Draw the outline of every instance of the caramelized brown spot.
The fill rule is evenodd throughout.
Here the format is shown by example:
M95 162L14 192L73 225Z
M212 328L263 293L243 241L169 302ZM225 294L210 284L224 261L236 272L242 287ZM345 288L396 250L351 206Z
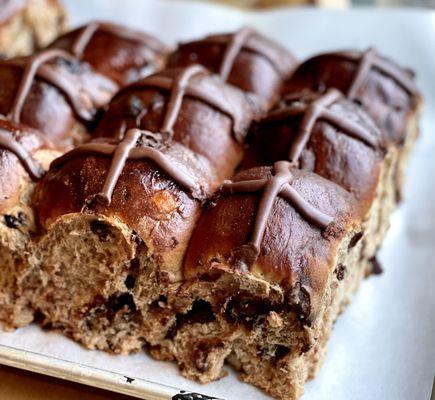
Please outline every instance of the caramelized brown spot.
M167 297L163 295L160 295L158 299L154 300L150 305L150 308L153 309L160 309L165 307L167 303Z
M113 239L114 235L113 234L110 226L104 222L99 220L93 220L90 225L90 228L93 233L98 236L99 240L102 242L108 242Z
M12 215L4 215L4 221L6 225L8 228L17 229L26 226L26 216L23 212L19 212L16 217Z
M209 370L210 366L208 359L211 352L215 349L223 348L224 346L222 342L218 340L213 340L215 341L200 342L196 347L194 351L192 356L196 369L201 372L205 372Z
M286 355L290 353L291 349L289 347L281 345L277 345L275 351L274 357L275 361L278 361L285 357Z
M198 323L206 323L214 321L215 317L211 304L208 302L200 299L193 302L192 309L182 316L182 321L189 324Z
M176 198L172 194L167 191L162 190L155 193L151 200L155 206L158 212L164 214L170 214L178 209L178 202Z
M346 274L347 270L346 266L345 266L341 264L336 268L335 273L336 275L338 280L340 281L344 279Z
M377 275L381 274L383 273L383 269L381 264L376 256L374 256L368 261L371 263L372 267L371 273Z
M166 339L172 339L176 334L179 328L181 328L184 324L205 323L213 322L216 318L213 311L211 304L204 300L200 299L193 302L191 310L184 314L178 313L176 317L176 321L174 325L170 327L166 335Z
M109 320L113 319L116 314L121 310L125 311L129 314L134 314L137 308L132 295L129 293L122 293L120 294L115 294L110 296L107 303L107 317Z
M196 369L201 372L206 372L209 368L209 363L207 359L208 358L209 350L208 345L205 343L200 343L193 352L193 358Z
M288 301L291 306L295 311L301 323L307 323L311 312L311 301L310 296L306 288L298 281L293 287L290 292Z
M252 328L259 318L268 314L272 310L272 306L268 303L263 300L255 299L234 298L229 301L226 307L225 314L228 320L233 323L242 323L248 327Z
M348 246L348 249L350 249L356 246L356 245L360 240L363 236L363 231L356 233L351 239Z

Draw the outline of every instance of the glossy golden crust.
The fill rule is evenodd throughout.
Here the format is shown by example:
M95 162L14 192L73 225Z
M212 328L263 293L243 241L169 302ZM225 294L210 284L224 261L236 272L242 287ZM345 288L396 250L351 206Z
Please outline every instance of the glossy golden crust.
M107 78L94 72L89 66L78 61L72 61L58 58L43 64L32 83L29 92L25 99L19 118L22 123L39 130L56 144L63 145L66 141L70 141L74 133L80 130L85 131L83 124L91 123L98 109L108 102L117 89L117 85ZM24 72L25 66L29 58L23 57L0 62L0 113L7 116L12 110ZM46 79L42 76L52 76L66 84L72 96L67 96L53 80ZM86 121L76 114L71 103L72 99L81 103L83 112L86 116Z
M88 26L81 27L69 32L55 40L50 46L64 49L72 52L74 44L84 30L90 25L94 23L99 25L85 46L83 52L80 56L81 60L88 62L98 72L109 77L121 86L124 86L162 69L165 65L167 56L170 52L170 48L158 39L150 35L123 27L112 24L106 23L91 22Z
M318 118L311 132L309 139L299 159L299 165L302 169L314 172L346 189L356 197L362 216L366 215L371 206L376 194L379 183L384 154L386 150L381 133L372 120L360 107L345 99L341 99L327 108L336 114L343 120L351 121L367 132L376 144L372 146L342 130L336 125L322 118ZM289 100L283 99L270 113L270 119L266 118L253 126L248 139L248 148L243 161L243 167L248 168L254 166L269 165L278 160L288 159L291 147L295 142L300 132L302 121L306 113L283 116L285 109L292 105L309 105L321 97L318 93L306 93L301 95L293 94Z
M216 78L204 74L193 77L188 87L200 89L218 99L232 112L231 116L212 106L206 102L190 96L187 90L182 102L173 130L173 141L182 143L193 151L207 158L215 168L220 179L230 178L243 156L243 145L237 137L245 134L254 115L242 92L223 83ZM149 82L155 77L169 78L170 85L183 69L174 68L166 70L122 90L111 102L95 132L95 137L106 137L121 136L129 128L138 128L156 132L161 130L171 91L154 88Z
M154 257L162 262L172 263L173 258L183 257L179 250L184 249L194 226L191 222L196 220L201 210L201 201L192 198L188 192L182 189L156 168L154 164L145 160L128 160L117 182L110 206L102 206L97 203L87 207L87 199L100 192L107 175L111 160L107 157L90 155L88 156L79 156L51 169L36 188L35 203L39 222L44 230L48 230L56 221L69 214L84 212L97 218L102 217L113 223L123 223L133 232L144 240ZM191 152L181 145L174 144L162 150L180 169L189 173L204 189L205 193L215 189L218 184L207 161Z
M372 67L356 92L355 101L361 104L368 113L385 133L389 142L399 145L403 144L408 134L407 129L408 119L422 101L421 96L418 92L410 93L393 78L376 67ZM360 61L363 53L351 52L344 52L340 53L327 53L316 56L302 63L296 70L285 86L284 93L296 93L306 90L318 91L322 92L330 88L336 88L342 92L347 94L353 83L357 74ZM404 69L384 57L378 57L401 74L406 75L409 80L413 82L413 75L412 71Z
M248 38L235 59L228 77L227 82L236 86L242 90L254 94L259 105L263 109L269 109L278 98L282 83L290 74L297 64L296 60L290 52L273 41L254 31ZM215 73L219 72L228 45L236 34L225 34L223 35L215 35L196 41L180 44L178 48L170 57L168 61L168 67L185 66L195 63L201 64Z
M280 285L284 290L289 290L300 283L311 298L311 307L313 314L323 295L336 255L337 250L344 237L359 226L360 220L354 212L355 204L351 195L335 184L309 172L293 169L294 180L292 186L305 200L322 212L333 217L334 221L327 229L323 231L309 223L285 200L281 198L275 200L271 215L268 220L258 259L251 267L248 273L267 282ZM230 195L221 193L203 213L191 239L186 256L184 272L186 280L201 279L212 279L222 271L244 274L235 260L238 249L248 243L258 206L259 196L255 194L236 194ZM264 178L271 175L271 167L261 167L243 171L235 176L234 182Z
M17 156L10 151L0 147L0 213L19 203L23 184L23 180L30 182L31 180ZM11 135L30 155L34 155L39 150L52 148L49 142L38 132L32 129L22 125L13 123L0 117L0 129L11 133Z

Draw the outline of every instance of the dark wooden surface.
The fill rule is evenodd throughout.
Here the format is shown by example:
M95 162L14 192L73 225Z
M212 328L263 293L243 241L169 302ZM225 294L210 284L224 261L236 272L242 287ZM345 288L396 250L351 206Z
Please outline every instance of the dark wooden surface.
M0 366L0 399L3 400L104 400L132 400L132 397L122 395L66 381L45 376L5 366Z

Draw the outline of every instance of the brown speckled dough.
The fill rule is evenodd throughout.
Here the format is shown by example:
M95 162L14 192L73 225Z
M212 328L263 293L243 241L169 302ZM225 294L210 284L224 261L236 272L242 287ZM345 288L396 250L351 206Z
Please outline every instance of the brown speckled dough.
M0 146L0 268L2 272L0 276L0 324L6 329L10 329L28 324L33 318L33 311L29 305L27 297L23 293L22 281L30 269L27 258L29 249L29 239L37 231L34 213L30 205L31 199L35 184L16 155L11 151ZM7 137L19 144L41 168L48 168L50 161L59 155L58 151L54 150L50 144L40 133L25 126L12 123L0 117L0 131Z
M357 262L362 245L349 246L352 237L359 231L361 222L353 211L355 205L351 195L338 186L312 173L293 169L294 179L292 186L301 196L316 208L332 216L335 221L325 230L321 230L309 223L283 198L276 199L268 221L259 256L247 272L239 269L232 255L236 249L248 241L258 207L259 194L222 194L203 214L190 242L185 263L186 282L180 293L173 301L180 313L189 314L192 322L179 324L173 333L174 353L184 375L206 383L223 375L223 364L226 358L240 370L244 379L261 387L278 398L296 398L301 394L310 369L320 360L307 361L308 357L316 351L317 339L320 335L328 335L345 292L354 281L360 279L363 265ZM233 181L256 180L270 175L271 168L256 168L237 174ZM349 269L344 279L338 280L335 270L344 265ZM244 218L235 218L243 210Z
M52 167L37 189L35 205L44 234L36 246L36 253L40 263L28 284L34 287L33 303L45 317L45 322L60 328L88 346L125 352L140 349L147 333L143 321L147 321L148 305L175 287L182 277L181 266L187 244L201 211L202 202L219 184L207 159L195 154L180 144L175 143L155 147L171 160L178 170L183 170L201 186L202 194L192 197L189 191L175 184L173 180L152 162L147 160L128 160L118 180L109 206L87 203L89 197L101 191L112 158L95 155L74 157ZM127 335L131 340L122 340Z
M65 10L59 1L55 0L0 0L0 59L30 54L37 49L45 46L52 41L55 37L64 32L67 24L67 18Z

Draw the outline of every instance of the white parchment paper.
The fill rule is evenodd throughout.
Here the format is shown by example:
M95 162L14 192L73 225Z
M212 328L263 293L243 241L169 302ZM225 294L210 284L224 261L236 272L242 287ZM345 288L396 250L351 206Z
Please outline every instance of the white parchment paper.
M392 226L383 246L380 257L385 270L382 275L371 277L363 283L353 302L338 320L329 344L328 356L318 378L306 385L305 400L323 399L346 400L390 400L429 399L435 372L435 14L429 11L364 9L345 11L334 11L307 9L281 9L265 12L248 12L201 3L130 0L65 0L71 11L73 25L91 19L108 19L131 25L153 33L170 43L197 37L211 32L232 30L249 23L288 47L301 59L320 51L347 48L364 48L374 45L383 53L412 68L417 72L419 85L425 96L426 104L421 124L422 133L409 164L405 194L406 201L393 216ZM264 394L248 385L239 382L233 373L221 380L205 386L183 379L172 364L154 361L143 354L131 356L113 356L95 351L88 351L57 334L40 331L37 327L32 326L13 333L0 333L0 344L76 362L78 375L83 364L163 384L196 391L226 399L267 399Z

